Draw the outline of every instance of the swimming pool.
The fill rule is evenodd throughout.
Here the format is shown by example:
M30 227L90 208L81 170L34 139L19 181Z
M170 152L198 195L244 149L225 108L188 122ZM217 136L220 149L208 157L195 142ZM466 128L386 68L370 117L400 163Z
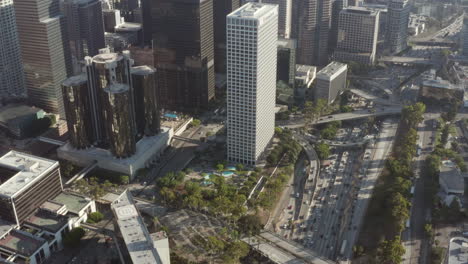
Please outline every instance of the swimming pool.
M225 168L228 170L231 171L236 171L236 167L232 166L229 166Z
M234 172L230 171L223 171L222 174L222 176L227 177L231 176L235 173Z

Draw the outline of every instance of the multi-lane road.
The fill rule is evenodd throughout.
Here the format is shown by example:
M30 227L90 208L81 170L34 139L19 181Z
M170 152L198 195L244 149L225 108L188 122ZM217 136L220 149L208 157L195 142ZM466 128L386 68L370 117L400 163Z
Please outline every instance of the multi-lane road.
M424 114L424 121L418 126L418 145L421 146L422 151L420 156L415 158L414 183L413 181L414 191L413 198L411 202L412 205L410 213L410 226L403 233L402 240L406 251L403 257L403 264L407 264L426 263L427 255L427 241L424 240L425 235L424 230L424 224L430 220L430 214L431 201L426 201L424 193L426 185L430 184L425 177L421 177L421 172L425 159L433 150L433 143L435 136L435 129L434 125L437 115L429 114Z

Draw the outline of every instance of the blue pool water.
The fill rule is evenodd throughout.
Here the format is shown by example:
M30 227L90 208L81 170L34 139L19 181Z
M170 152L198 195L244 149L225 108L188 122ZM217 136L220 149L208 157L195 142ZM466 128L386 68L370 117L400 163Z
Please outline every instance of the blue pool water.
M178 119L177 118L179 117L175 114L170 113L166 113L164 116L168 118Z
M226 169L230 171L236 171L236 167L232 166L228 166Z
M222 174L222 176L226 177L231 176L235 173L231 171L223 171Z

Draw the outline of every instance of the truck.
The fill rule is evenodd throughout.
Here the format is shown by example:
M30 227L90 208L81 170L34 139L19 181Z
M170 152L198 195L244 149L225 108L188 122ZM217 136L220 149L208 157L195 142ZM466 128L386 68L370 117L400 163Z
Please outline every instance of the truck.
M410 222L409 218L406 222L406 228L409 228L410 226Z
M412 186L410 190L411 195L414 195L415 187L416 186Z
M342 243L340 250L340 255L343 256L344 256L345 251L347 243L347 240L344 240Z

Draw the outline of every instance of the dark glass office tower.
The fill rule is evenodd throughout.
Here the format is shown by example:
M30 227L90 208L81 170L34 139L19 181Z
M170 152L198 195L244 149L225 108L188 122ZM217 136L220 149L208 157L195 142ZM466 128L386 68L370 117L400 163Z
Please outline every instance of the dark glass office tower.
M84 149L90 147L93 142L93 124L91 114L92 113L90 97L89 98L88 81L85 74L80 75L74 76L69 78L63 82L62 86L65 105L65 109L69 135L71 144L78 149Z
M298 3L299 7L297 11L298 15L295 19L299 19L296 23L298 43L297 56L297 60L298 64L302 64L318 66L325 66L328 62L328 45L331 20L331 0L299 0Z
M103 16L102 12L101 1L95 0L67 0L63 2L62 7L67 23L67 30L72 58L73 68L75 74L79 74L81 71L81 67L79 62L83 60L85 56L93 56L98 54L99 50L105 47L104 33Z
M152 32L155 67L158 73L157 83L158 97L161 108L193 112L207 105L210 100L214 98L215 77L214 72L214 48L213 25L213 0L154 0L151 4Z
M134 90L135 106L136 126L138 135L153 136L159 133L160 129L160 113L158 108L158 104L156 100L156 95L155 78L156 72L153 68L146 66L138 66L131 69L133 89Z
M215 69L216 73L226 73L226 16L233 11L240 7L240 0L215 0L213 3L214 29L215 54Z

